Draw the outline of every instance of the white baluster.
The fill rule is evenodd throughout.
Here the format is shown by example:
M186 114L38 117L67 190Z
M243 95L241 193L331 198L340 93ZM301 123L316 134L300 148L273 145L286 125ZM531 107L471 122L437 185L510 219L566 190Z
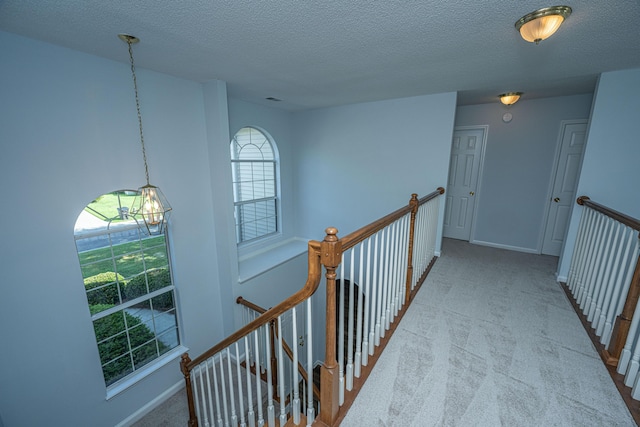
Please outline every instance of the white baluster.
M207 369L207 362L205 359L205 374L207 377L207 390L206 394L203 389L202 391L204 394L199 397L201 398L196 398L196 411L198 419L203 419L203 425L206 427L211 427L210 419L212 423L214 419L213 408L211 404L211 390L208 370ZM202 363L198 367L200 374L201 388L204 383L204 379L202 376ZM200 414L200 410L198 406L198 401L202 401L202 414ZM209 403L209 411L207 411L207 400ZM203 414L205 418L200 418Z
M358 281L359 285L358 290L358 296L356 334L356 347L354 361L354 373L355 377L360 377L361 373L363 338L363 301L364 295L362 294L364 283L363 279L364 275L364 241L359 246L359 276Z
M344 372L344 329L345 321L344 317L345 307L345 300L344 263L344 253L342 256L340 267L340 278L338 312L339 321L338 322L338 337L337 339L338 353L337 357L338 369L339 404L342 405L344 398L344 389L345 385Z
M238 418L236 413L235 398L234 387L234 383L232 374L231 357L230 348L227 346L226 350L227 372L229 380L228 385L229 383L230 408L231 418L231 422L235 427L238 423Z
M251 380L251 368L250 364L249 341L246 335L243 339L244 343L245 353L245 364L247 403L247 421L249 427L255 427L255 418L252 387Z
M390 278L390 302L389 323L393 323L394 319L398 312L398 294L399 288L398 286L399 282L398 278L399 266L399 261L398 257L399 253L400 227L399 219L392 224L392 235L391 262L390 269L391 267Z
M240 423L240 427L246 427L245 411L244 406L244 394L243 389L241 385L242 372L241 363L241 355L240 357L238 342L234 343L235 352L235 356L236 374L238 385L238 397L239 403ZM231 379L231 372L230 374L229 374Z
M408 262L409 229L410 218L410 214L405 216L403 221L402 234L401 252L400 256L401 268L399 276L400 289L399 300L399 308L403 307L406 297L406 285Z
M215 355L210 358L211 362L211 371L213 375L213 384L215 392L215 397L217 421L219 427L223 427L223 423L224 421L222 417L222 406L220 396L220 382L218 381L216 365ZM214 419L212 415L211 421L214 422Z
M377 346L380 344L380 307L382 296L376 298L380 287L378 281L378 270L379 248L379 238L380 232L377 233L375 238L374 253L373 277L372 286L372 326L374 329L374 335L372 339L370 339L370 344L369 355L374 355L374 345Z
M368 364L368 356L370 352L369 346L373 347L373 341L374 337L373 328L373 319L371 322L371 330L369 333L369 326L370 314L372 310L372 295L374 292L371 287L371 273L372 269L371 264L371 244L372 240L371 237L367 241L367 251L366 274L364 295L366 299L364 302L364 315L363 334L364 336L362 350L362 365L365 366Z
M271 354L271 327L269 323L264 326L265 330L265 349L267 385L267 421L269 426L275 426L275 409L273 395L273 387L274 389L272 377Z
M380 297L379 302L380 321L379 336L376 344L379 345L379 339L385 337L386 327L386 308L387 302L388 266L387 262L388 244L389 237L387 227L381 231L381 246L379 280Z
M346 390L352 390L353 386L353 361L354 323L354 289L355 283L354 272L355 264L354 260L355 254L355 247L350 252L349 296L348 313L347 349L346 382Z
M193 390L195 405L196 417L200 420L207 421L206 410L204 417L201 411L200 405L200 401L205 399L204 392L204 381L202 376L202 372L201 365L198 365L192 370L191 375L193 386ZM200 393L198 393L198 379L200 379Z
M298 364L297 325L297 311L296 307L291 308L292 318L292 351L293 355L291 373L292 371L293 398L292 399L292 414L295 426L300 424L300 415L301 411L300 406L299 385Z
M307 308L307 335L306 339L307 353L307 379L308 377L307 391L308 395L307 400L307 426L311 426L313 424L315 417L313 402L314 397L313 390L314 367L313 364L313 336L312 332L313 328L312 318L312 307L311 298L306 300Z
M256 397L258 413L258 427L263 427L265 423L263 412L262 387L261 373L260 364L260 356L259 345L260 339L259 328L253 332L254 340L254 345L256 349L255 356L255 360L256 372L255 376L256 384Z
M285 402L286 398L284 384L284 374L285 368L284 368L283 345L282 320L282 316L277 317L278 341L278 355L277 366L278 382L280 402L280 413L279 417L280 425L282 426L286 423L287 417Z

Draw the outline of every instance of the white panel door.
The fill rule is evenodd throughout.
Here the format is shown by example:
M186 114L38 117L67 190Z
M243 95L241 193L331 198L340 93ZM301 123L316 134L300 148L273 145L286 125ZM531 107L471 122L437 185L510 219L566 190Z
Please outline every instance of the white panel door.
M561 251L570 214L572 205L575 201L577 184L586 139L587 121L564 123L561 129L561 148L557 163L547 221L543 240L542 253L548 255L559 256Z
M475 128L473 129L458 129L454 131L447 189L445 194L446 200L443 235L446 237L469 241L475 204L479 170L485 130L484 128Z

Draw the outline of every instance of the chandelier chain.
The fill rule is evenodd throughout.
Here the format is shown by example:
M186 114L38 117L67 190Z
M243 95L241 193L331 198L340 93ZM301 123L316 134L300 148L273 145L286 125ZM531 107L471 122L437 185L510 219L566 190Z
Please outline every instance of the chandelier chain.
M134 87L136 105L139 128L140 138L142 150L143 160L145 169L145 173L147 185L150 185L148 168L147 164L146 151L144 141L142 119L139 99L138 90L137 80L135 70L134 60L132 48L132 44L131 40L127 40L129 54Z

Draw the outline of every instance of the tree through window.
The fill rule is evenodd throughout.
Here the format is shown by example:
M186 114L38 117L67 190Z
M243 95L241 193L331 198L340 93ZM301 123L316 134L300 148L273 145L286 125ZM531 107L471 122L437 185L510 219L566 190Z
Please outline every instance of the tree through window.
M263 132L251 127L246 127L239 130L233 138L230 145L231 157L237 243L245 242L278 232L277 220L278 201L276 177L277 173L277 154L275 146Z

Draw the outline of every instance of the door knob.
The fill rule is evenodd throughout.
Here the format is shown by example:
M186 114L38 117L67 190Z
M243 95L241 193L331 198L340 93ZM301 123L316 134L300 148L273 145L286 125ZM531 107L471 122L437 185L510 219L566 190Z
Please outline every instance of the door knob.
M557 197L552 200L557 203L560 201L560 200L561 199Z
M474 196L475 193L472 191L468 193L472 196Z

